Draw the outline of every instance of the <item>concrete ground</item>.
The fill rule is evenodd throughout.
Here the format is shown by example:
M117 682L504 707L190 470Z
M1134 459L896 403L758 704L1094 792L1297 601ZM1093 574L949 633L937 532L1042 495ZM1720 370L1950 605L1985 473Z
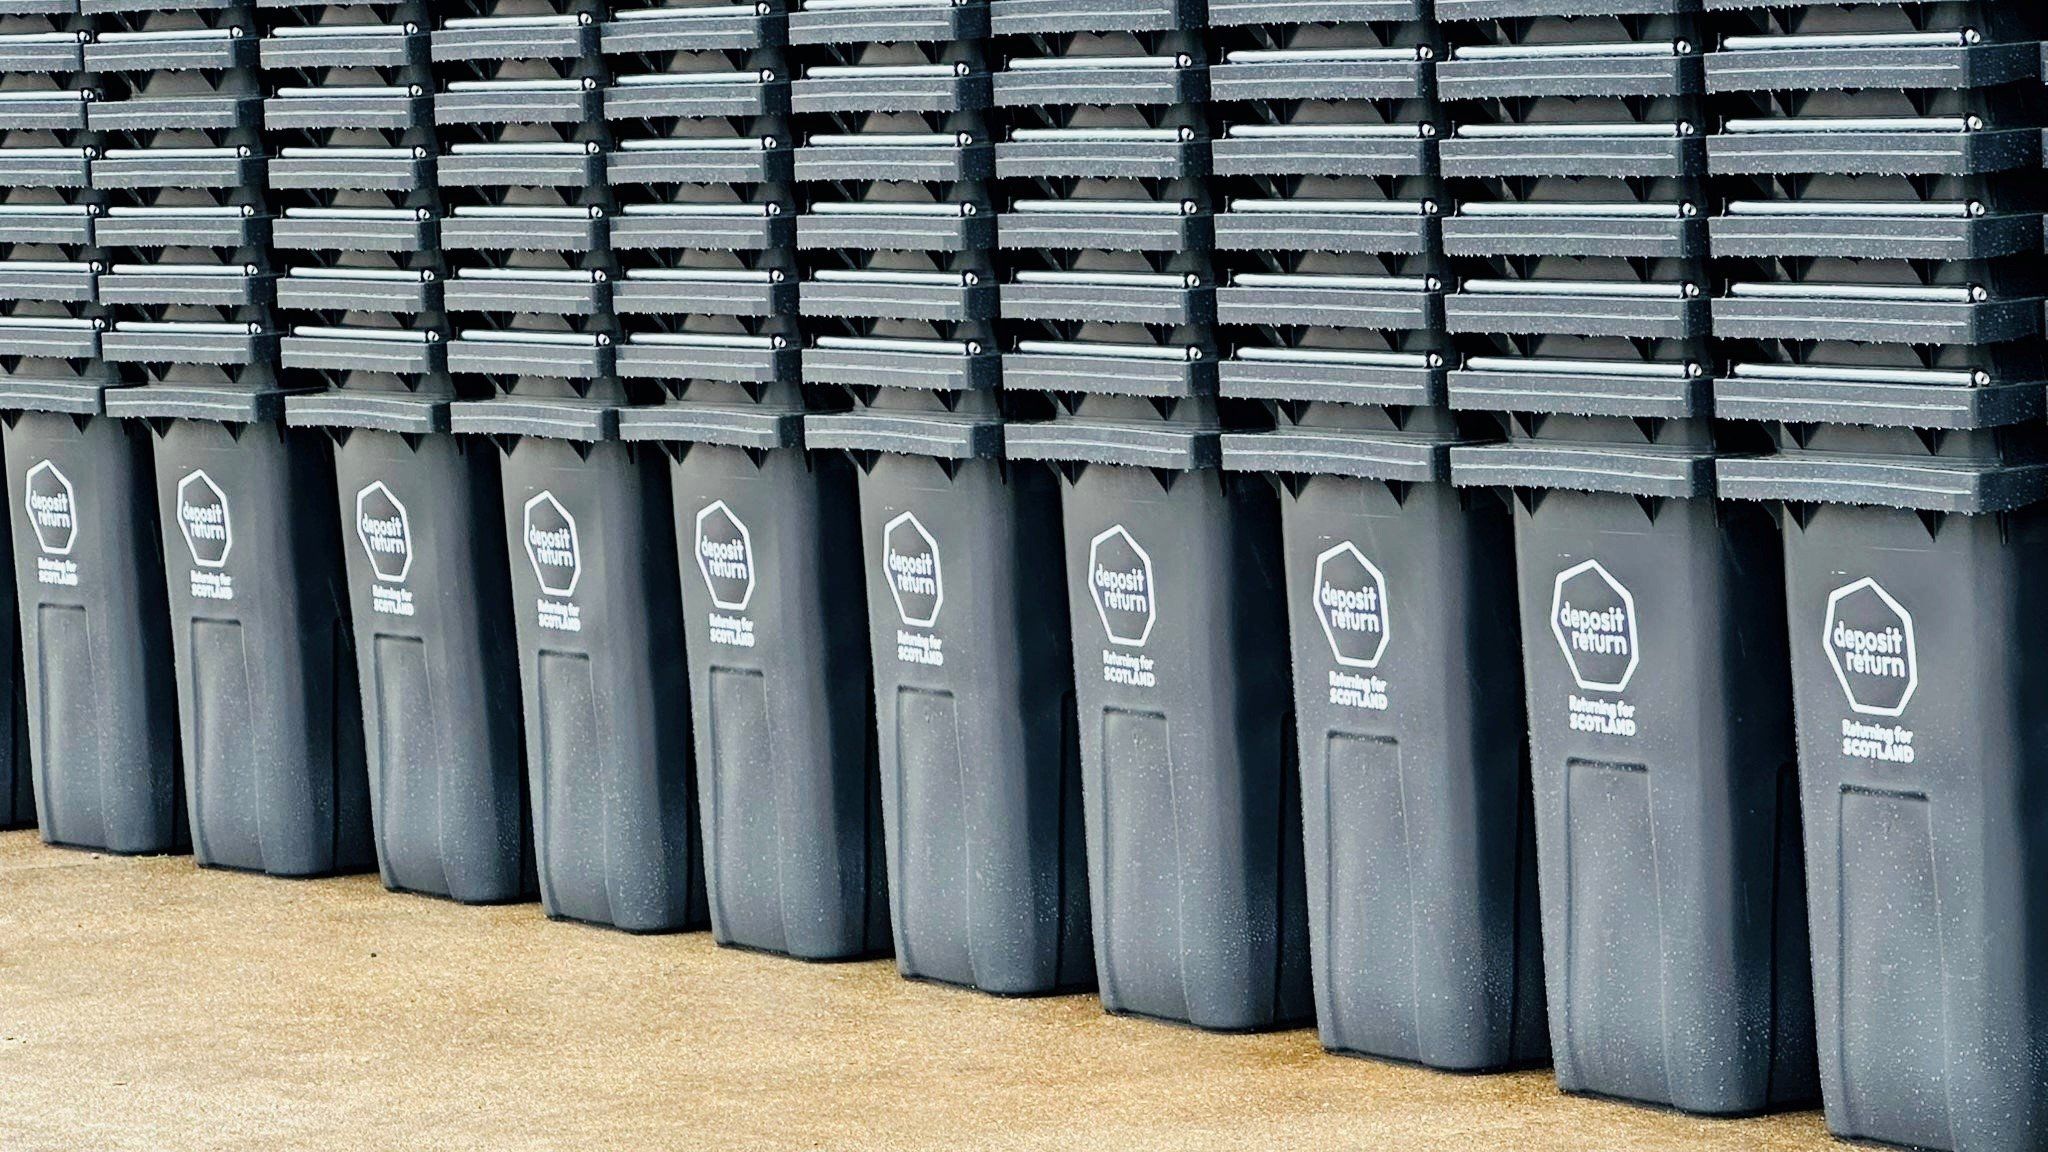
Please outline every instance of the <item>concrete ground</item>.
M32 833L0 834L0 1149L43 1150L321 1149L888 1149L1355 1149L1631 1152L1824 1149L1832 1146L1815 1112L1719 1122L1557 1094L1547 1072L1461 1077L1322 1054L1311 1031L1228 1037L1104 1015L1090 996L1012 1002L898 979L890 962L813 965L716 948L704 934L647 938L546 921L534 905L481 909L386 893L371 876L309 882L198 870L185 858L121 859L43 847Z

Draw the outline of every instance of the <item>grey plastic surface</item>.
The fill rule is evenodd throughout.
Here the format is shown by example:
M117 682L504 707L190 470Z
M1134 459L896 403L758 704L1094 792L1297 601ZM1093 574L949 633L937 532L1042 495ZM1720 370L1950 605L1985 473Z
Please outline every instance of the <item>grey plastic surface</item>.
M27 411L4 422L15 589L18 593L27 740L6 743L8 753L33 757L37 822L47 842L124 854L179 851L188 841L176 730L177 697L148 431L139 423ZM9 809L15 789L0 787L0 813Z
M407 154L402 150L395 150L393 155L376 157L306 155L274 158L268 161L268 184L271 189L330 189L407 192L433 186L436 164L432 156ZM280 239L284 222L280 221Z
M618 438L630 442L638 441L689 444L713 444L759 451L802 446L805 415L797 409L768 404L746 406L693 403L638 405L620 411Z
M511 443L501 469L525 723L528 782L540 892L546 914L644 933L702 927L706 916L690 750L690 728L682 645L666 463L657 450L607 441L580 450L565 441L530 437Z
M1056 211L1013 211L1002 212L994 243L1007 250L1097 248L1114 251L1148 251L1173 253L1206 249L1212 244L1212 219L1207 212L1185 212L1174 214L1088 211L1076 204L1075 208Z
M2048 817L2031 786L2044 740L2038 671L2022 656L2044 639L2044 619L2029 586L2047 555L2041 504L2011 515L1928 518L1906 511L1824 506L1784 518L1784 530L1815 987L1827 1127L1838 1136L1962 1152L2017 1152L2040 1145L2044 1129L2039 1061L2048 1053L2048 1026L2039 1007L2041 971L2030 959L2043 935L2039 828ZM1869 640L1859 663L1848 644Z
M229 426L202 420L173 420L157 426L155 459L192 846L198 863L285 875L315 875L366 868L372 863L368 786L337 524L308 510L334 506L334 479L325 437L268 423Z
M334 371L374 371L413 375L437 373L446 370L446 344L398 338L372 339L357 337L343 338L287 335L279 340L279 364L286 368Z
M1422 484L1399 495L1382 481L1316 475L1282 492L1284 548L1303 792L1309 915L1318 1024L1325 1047L1464 1071L1541 1061L1549 1054L1536 888L1535 831L1523 737L1521 670L1517 653L1511 517L1501 500L1466 498L1445 484Z
M986 39L989 34L988 4L983 0L918 0L904 3L831 7L815 10L798 2L788 16L788 37L792 44L941 43Z
M1671 97L1697 95L1705 90L1703 65L1696 46L1684 54L1603 53L1597 45L1588 45L1580 52L1555 54L1543 57L1472 60L1459 59L1456 54L1436 65L1437 93L1445 100L1557 97Z
M1002 357L1003 384L1010 389L1056 392L1073 392L1172 398L1215 394L1217 372L1213 360L1141 359L1119 356L1011 352Z
M2042 217L2029 213L2001 213L1965 218L1926 217L1873 213L1833 214L1722 215L1711 220L1709 230L1715 256L1760 257L1799 256L1962 261L1983 260L2042 251Z
M1553 136L1532 134L1495 137L1444 139L1439 146L1441 170L1444 177L1501 178L1513 176L1540 177L1677 177L1706 175L1709 149L1705 139L1697 135L1680 135L1675 131L1669 137L1608 134ZM1720 154L1715 151L1716 172L1720 171Z
M1090 466L1070 471L1064 492L1064 530L1097 976L1104 1008L1231 1032L1302 1022L1312 1013L1299 780L1285 725L1288 678L1276 500L1267 482L1208 469L1167 477L1148 469Z
M990 350L967 355L814 347L803 352L802 375L806 381L844 385L928 389L939 391L968 391L995 387L1005 358Z
M1041 567L1061 550L1058 483L1048 469L977 460L953 466L914 456L883 455L860 476L861 519L895 952L901 972L1011 996L1085 986L1093 976L1079 753L1071 706L1071 663L1064 591Z
M1201 27L1204 10L1203 0L989 0L990 31L995 37L1040 32L1084 32L1164 30Z
M804 442L814 450L837 449L863 453L926 457L946 461L994 460L1001 456L1002 422L994 417L867 409L811 414L804 417Z
M1441 366L1387 367L1307 362L1284 362L1233 357L1222 361L1216 369L1218 395L1230 398L1406 406L1443 405L1446 397L1446 374Z
M673 467L672 479L712 931L718 942L819 960L862 956L889 947L890 933L879 781L873 757L872 672L868 658L855 479L844 455L788 449L762 452L702 444L682 448Z
M2036 129L1991 129L1968 132L1875 131L1775 131L1764 133L1721 133L1706 139L1706 151L1716 175L1825 174L1948 175L1988 174L2038 167L2042 156L2041 135Z
M373 824L381 875L386 887L442 895L467 903L519 900L531 892L531 850L521 749L518 666L505 552L498 529L503 517L498 452L485 441L433 436L418 440L387 432L358 430L338 439L333 451L358 661Z
M994 147L994 174L1004 179L1038 177L1186 179L1200 176L1211 144L1199 139L1180 141L1074 139L1055 140L1003 141Z
M1214 247L1221 251L1308 251L1355 253L1420 254L1431 252L1439 235L1439 221L1431 215L1395 216L1377 212L1281 211L1220 211L1214 218ZM1015 215L1004 217L1006 241Z
M649 8L635 9L635 18L616 18L629 9L621 4L614 18L601 26L602 51L611 54L740 49L777 46L784 42L785 22L774 4L764 1L755 3L680 5L670 9Z
M683 347L645 343L629 340L615 347L615 370L620 377L636 379L700 379L750 383L793 382L798 378L801 353L793 347L774 349L738 349L718 347Z
M1771 518L1753 506L1680 499L1649 505L1624 495L1547 492L1517 503L1516 534L1553 1059L1560 1087L1710 1113L1742 1113L1807 1101L1817 1084L1779 546Z
M1794 300L1725 296L1711 302L1715 335L1728 339L1858 341L1886 343L1984 345L2039 336L2043 321L2042 300L2005 298L1968 302L1879 301L1820 297Z
M2040 49L2038 43L1976 43L1972 45L1859 47L1851 49L1822 45L1714 51L1706 56L1706 80L1710 92L1861 90L1953 90L1994 87L2039 76Z

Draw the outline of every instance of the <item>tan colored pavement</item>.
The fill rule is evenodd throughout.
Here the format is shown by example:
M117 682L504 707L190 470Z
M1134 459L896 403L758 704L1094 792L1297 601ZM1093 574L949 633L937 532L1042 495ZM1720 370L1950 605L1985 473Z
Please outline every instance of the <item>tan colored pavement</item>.
M199 870L184 858L120 859L49 848L25 833L0 835L0 1150L40 1150L661 1149L1341 1149L1689 1152L1834 1149L1814 1112L1721 1123L1557 1094L1544 1071L1474 1078L1323 1055L1310 1031L1229 1037L1104 1015L1089 996L1006 1001L899 979L888 962L819 966L716 948L704 934L649 938L545 921L534 905L481 909L386 893L370 876L307 882Z

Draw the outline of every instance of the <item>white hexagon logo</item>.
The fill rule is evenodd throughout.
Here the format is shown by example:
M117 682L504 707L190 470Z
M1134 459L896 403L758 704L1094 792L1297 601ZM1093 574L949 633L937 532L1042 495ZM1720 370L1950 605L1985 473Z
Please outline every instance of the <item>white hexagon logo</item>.
M1638 638L1633 595L1596 560L1587 560L1560 573L1555 580L1550 625L1569 665L1575 683L1583 689L1617 693L1625 690L1639 664Z
M69 556L75 544L77 523L75 491L67 476L49 460L43 460L27 470L25 512L42 552L55 556Z
M575 519L551 492L544 491L525 502L523 514L523 533L524 545L541 590L547 594L560 597L572 597L580 580L580 542Z
M1912 615L1874 579L1866 577L1834 590L1828 598L1822 645L1852 710L1860 714L1893 717L1901 715L1917 689L1917 653Z
M1389 616L1384 576L1353 543L1346 541L1322 553L1317 559L1313 589L1313 609L1339 666L1374 669L1384 655L1389 637Z
M1149 555L1120 523L1094 537L1090 544L1088 583L1091 596L1109 640L1115 644L1133 647L1145 646L1156 617L1154 573Z
M912 512L904 512L888 522L882 534L882 561L884 575L902 621L910 627L934 628L943 603L944 586L940 553L938 543Z
M223 568L232 549L232 530L229 502L226 495L202 469L185 475L177 487L176 519L196 565L210 569Z
M403 583L407 578L414 555L407 509L382 481L376 481L358 491L355 522L359 540L378 580L390 583Z
M728 611L744 611L750 602L755 584L750 530L721 499L704 508L696 515L695 548L698 563L715 607Z

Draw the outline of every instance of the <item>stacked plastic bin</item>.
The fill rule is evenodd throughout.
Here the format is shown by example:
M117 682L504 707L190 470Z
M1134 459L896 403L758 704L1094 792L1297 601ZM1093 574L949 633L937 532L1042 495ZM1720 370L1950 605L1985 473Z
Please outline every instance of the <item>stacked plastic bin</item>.
M2045 933L2041 831L2048 812L2030 781L2041 771L2043 675L2030 659L2048 623L2032 584L2048 543L2048 467L2043 467L2040 14L2034 7L1987 3L1776 5L1726 3L1707 76L1720 126L1708 146L1722 204L1710 227L1724 284L1713 308L1728 370L1716 389L1721 416L1772 422L1777 452L1719 464L1724 496L1782 501L1822 1086L1830 1129L1843 1136L1971 1152L2036 1148L2044 1137L2040 1066L2048 1051L2038 947Z
M1724 439L1707 418L1714 364L1709 343L1702 29L1696 3L1634 0L1619 5L1550 0L1450 0L1437 6L1451 45L1437 77L1454 125L1441 157L1459 204L1444 224L1444 245L1463 275L1445 316L1462 355L1449 381L1453 408L1509 414L1508 443L1452 450L1455 482L1513 490L1551 1042L1561 1087L1703 1112L1738 1113L1796 1102L1814 1092L1813 1049L1778 548L1773 522L1756 506L1715 501L1712 462Z
M1051 394L1059 408L1053 420L1007 424L1006 454L1060 466L1097 979L1106 1008L1234 1031L1271 1026L1310 1014L1298 781L1286 727L1285 615L1278 585L1278 502L1264 478L1221 471L1209 217L1207 67L1200 6L1175 0L1104 4L1049 0L991 0L991 26L1002 59L992 89L1008 120L996 149L1005 268L1001 279L1005 389Z
M91 180L108 201L95 237L109 255L99 294L111 320L101 351L132 386L107 394L107 414L151 420L178 689L192 846L200 863L296 876L359 868L371 860L355 674L335 524L305 510L333 505L333 474L323 439L284 426L268 254L255 11L250 3L96 0L85 9L105 11L85 63L104 78L105 96L90 106L89 123L102 137Z
M0 404L9 459L13 564L4 566L0 683L7 735L0 738L0 828L39 822L46 840L127 852L171 848L177 837L174 740L155 726L173 724L162 618L160 555L153 528L153 481L147 472L146 433L97 418L112 374L100 356L96 274L104 268L93 239L100 198L89 190L87 108L98 92L83 60L91 23L69 2L6 5L0 27L0 307ZM104 714L97 702L104 690L120 701ZM95 644L81 619L107 631ZM94 513L88 527L77 519L86 500ZM25 734L23 699L34 728ZM21 615L12 616L18 581ZM127 637L144 638L129 651Z
M495 449L446 434L450 399L434 166L428 14L421 3L274 2L259 52L268 94L265 103L282 366L291 384L325 386L287 399L288 424L324 429L331 435L358 660L375 845L385 885L473 902L512 900L523 894L527 837L516 684Z
M1067 705L1071 676L1064 589L1033 574L1059 547L1058 480L1045 464L1003 460L995 310L995 222L989 125L988 8L981 0L893 3L816 0L791 13L791 38L802 70L792 98L806 136L796 164L809 198L797 235L807 266L803 295L806 383L844 388L855 408L809 416L806 435L812 449L846 449L859 468L860 511L893 937L902 972L1009 995L1052 991L1092 980L1078 764Z
M735 171L616 181L636 212L622 252L618 303L648 355L685 358L683 365L643 369L667 403L626 413L620 434L670 458L706 876L713 934L718 941L819 960L864 954L886 941L876 808L868 756L866 678L851 510L852 479L843 461L814 461L801 447L802 404L795 375L794 322L797 286L791 243L795 212L787 181L789 80L782 50L787 22L778 8L712 3L621 21L611 48L618 74L605 105L633 160L679 145Z
M1545 1028L1515 615L1511 519L1507 502L1493 493L1462 494L1450 485L1450 447L1491 430L1489 420L1454 419L1447 409L1437 138L1443 123L1433 92L1437 39L1415 6L1334 3L1295 7L1212 3L1211 97L1220 110L1214 154L1221 396L1261 401L1275 413L1275 430L1224 435L1222 466L1280 478L1318 1026L1328 1048L1461 1069L1494 1068L1543 1057Z
M489 398L462 399L451 407L451 429L498 440L525 714L526 750L540 893L548 915L641 931L675 930L703 922L691 815L688 740L675 557L661 454L618 439L618 414L628 395L614 371L613 267L609 252L601 6L585 0L533 3L477 1L439 6L432 40L446 282L443 303L452 320L447 364L460 392L474 387Z

